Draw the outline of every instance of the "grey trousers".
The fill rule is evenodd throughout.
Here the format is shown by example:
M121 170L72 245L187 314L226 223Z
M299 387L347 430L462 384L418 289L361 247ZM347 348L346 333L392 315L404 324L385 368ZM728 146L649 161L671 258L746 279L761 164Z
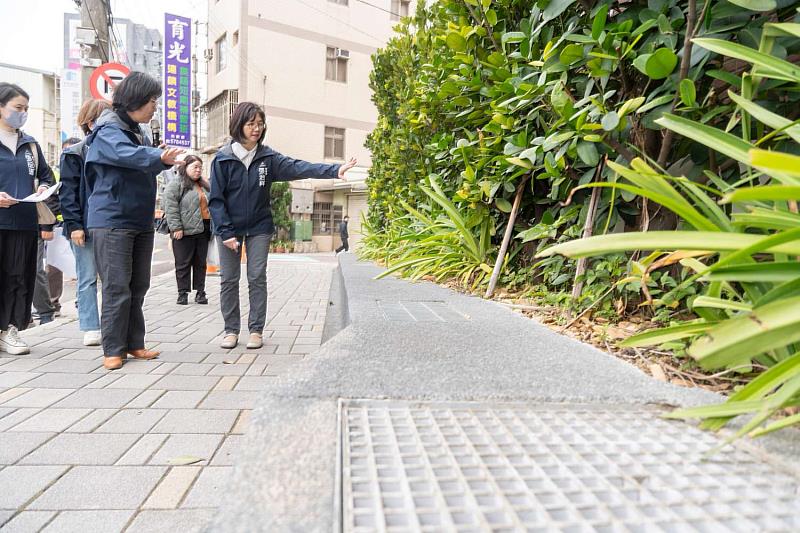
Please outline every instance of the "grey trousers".
M127 352L143 348L146 329L143 308L144 299L150 285L151 264L154 242L154 230L102 229L91 229L97 271L102 283L102 300L101 329L104 354L108 356L120 356L125 357Z
M52 318L56 310L52 302L49 287L49 281L45 266L45 241L39 236L38 243L36 277L36 281L33 296L33 306L36 310L40 318Z
M250 308L248 322L248 328L250 333L261 333L265 327L267 307L267 280L266 276L269 247L271 235L264 234L241 237L237 237L240 243L239 251L235 252L224 245L221 239L217 239L220 260L221 278L220 304L225 326L225 332L239 334L241 326L239 294L239 283L241 275L241 244L245 243L247 259L247 276Z

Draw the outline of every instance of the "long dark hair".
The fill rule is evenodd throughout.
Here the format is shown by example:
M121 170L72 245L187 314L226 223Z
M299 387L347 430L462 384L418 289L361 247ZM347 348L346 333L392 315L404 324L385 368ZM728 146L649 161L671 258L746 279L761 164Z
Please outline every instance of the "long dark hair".
M181 188L187 190L191 190L194 186L195 182L188 176L187 171L188 166L195 162L199 161L202 166L202 159L195 155L190 155L185 157L183 165L179 166L178 173L181 179ZM202 180L202 174L200 178L197 183L200 183L200 180Z
M265 112L261 106L252 102L241 102L235 109L231 117L229 131L232 138L235 142L243 143L245 139L243 132L245 124L259 117L266 123ZM266 132L266 127L262 129L258 142L259 146L263 142Z

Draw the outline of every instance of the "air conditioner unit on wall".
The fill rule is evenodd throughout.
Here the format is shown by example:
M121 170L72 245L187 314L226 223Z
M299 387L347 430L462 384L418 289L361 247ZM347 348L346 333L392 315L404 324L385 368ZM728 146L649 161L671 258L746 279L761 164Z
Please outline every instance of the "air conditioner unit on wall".
M338 48L336 50L336 57L338 58L349 59L350 57L350 52L351 51Z

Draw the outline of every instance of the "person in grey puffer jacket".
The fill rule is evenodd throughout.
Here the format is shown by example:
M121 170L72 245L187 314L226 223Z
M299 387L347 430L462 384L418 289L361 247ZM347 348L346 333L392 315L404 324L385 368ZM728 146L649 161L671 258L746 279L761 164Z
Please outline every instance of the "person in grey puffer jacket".
M178 292L177 305L188 305L188 294L192 288L196 290L195 303L207 305L208 301L205 291L205 283L207 263L206 259L211 234L208 201L209 183L202 178L202 161L199 157L191 155L184 158L184 165L178 169L178 179L172 180L165 188L163 200L165 214L173 241L172 243Z

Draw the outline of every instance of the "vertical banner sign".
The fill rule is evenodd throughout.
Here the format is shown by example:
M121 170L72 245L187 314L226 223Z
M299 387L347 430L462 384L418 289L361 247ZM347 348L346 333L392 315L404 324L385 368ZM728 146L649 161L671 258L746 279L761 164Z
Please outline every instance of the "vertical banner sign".
M165 17L164 78L164 117L163 142L170 146L186 148L191 148L191 45L191 19L166 13Z

